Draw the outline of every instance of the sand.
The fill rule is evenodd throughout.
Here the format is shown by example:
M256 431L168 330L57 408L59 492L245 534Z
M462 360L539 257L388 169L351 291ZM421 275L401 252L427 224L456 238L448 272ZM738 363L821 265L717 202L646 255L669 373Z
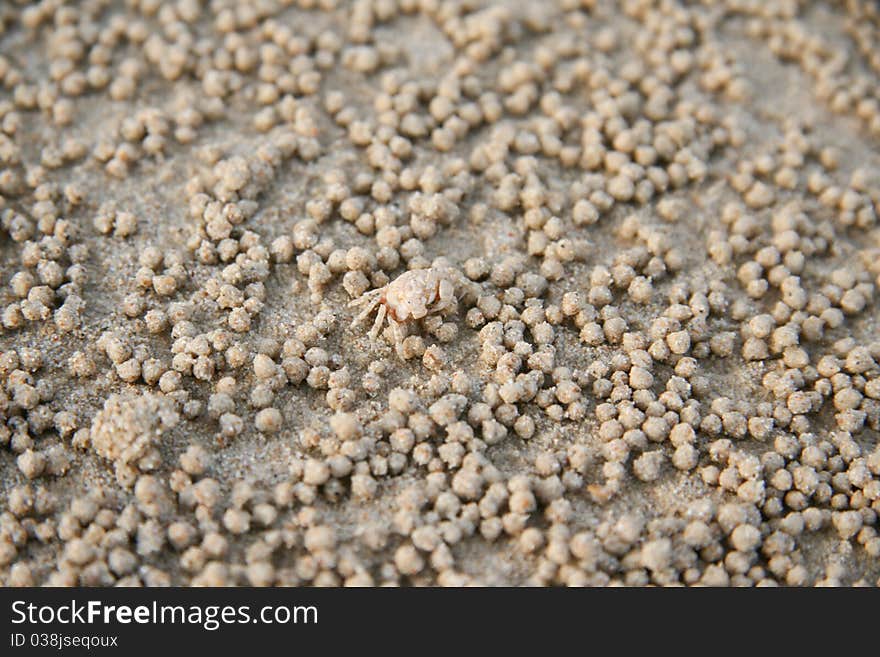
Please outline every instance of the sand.
M877 585L879 235L873 219L880 203L880 19L869 3L14 2L0 8L0 580L4 584ZM447 312L428 311L456 327L444 343L423 322L403 322L416 342L410 359L396 354L390 332L370 340L372 319L353 329L345 272L362 271L370 290L441 259L467 274L469 258L486 268ZM657 410L634 392L633 364L647 354L655 406L682 358L694 357L697 372L687 378L688 395ZM524 309L538 302L551 333L552 366L544 371L526 355L549 350L535 325L520 325L523 358L514 344L495 345L516 365L510 371L483 326L515 331ZM776 260L788 270L754 277L770 281L760 295L740 271L762 248L786 243L773 218L805 215L809 221L792 220L796 239ZM24 319L13 276L27 271L41 285L40 266L57 261L64 276L45 290L44 315ZM774 344L760 358L745 354L750 319L768 313L776 326L796 326L795 345ZM652 322L689 307L670 332L685 331L691 344L683 354L652 352ZM412 428L465 380L461 427ZM633 407L665 424L657 437L617 436L604 413L618 417ZM801 391L821 391L802 414L784 411L796 404L766 373L796 373ZM534 371L539 391L509 404L486 388ZM654 134L652 156L613 140L622 126ZM618 277L646 276L653 290L641 300L627 284L601 284L598 266ZM669 437L673 425L694 425L692 465ZM444 194L455 211L413 211L412 197ZM247 331L217 301L218 285L232 285ZM817 484L778 486L777 472L811 468ZM332 252L361 246L369 259L334 270ZM398 387L416 394L416 410L389 410L389 393ZM647 253L628 275L613 270L622 252L640 247ZM565 293L581 293L597 319L563 310ZM652 117L648 88L666 87L668 115ZM326 376L343 369L341 401L328 401ZM823 355L839 359L846 380L816 371ZM246 214L218 227L205 203ZM181 456L192 445L206 454L206 469L182 465ZM576 220L578 199L600 207L596 222ZM578 406L559 400L560 381L574 380ZM78 305L74 327L57 315L66 298ZM637 190L615 198L611 181L622 174ZM803 303L781 292L782 280L796 276ZM205 503L197 482L214 479L219 499ZM154 246L165 260L144 274L144 251ZM415 446L394 447L394 431L413 429ZM168 327L152 332L147 310L168 314ZM223 419L210 408L227 389L232 405ZM629 377L629 385L590 369L597 362ZM416 114L429 127L408 135L403 117ZM71 374L71 359L79 352L95 371ZM144 374L149 358L180 380ZM712 307L702 324L693 321L700 294ZM269 354L271 373L255 373L254 354ZM338 412L355 425L350 436L331 426ZM234 343L246 350L242 367L233 365L227 348ZM605 333L592 343L582 325L596 320ZM665 158L655 136L680 137ZM808 317L825 327L820 337L804 337ZM753 432L750 418L773 418L770 430ZM758 539L734 538L734 528L755 526ZM487 440L486 410L504 434ZM815 295L842 309L838 326ZM592 164L590 129L606 155ZM617 313L635 345L607 323ZM788 152L794 185L779 185ZM871 363L846 369L854 348ZM126 353L115 360L106 340L112 335ZM328 97L339 91L345 109L328 109ZM388 76L421 85L421 98ZM278 409L260 432L261 407ZM426 346L440 349L439 362L420 357ZM575 445L590 452L587 465L576 464ZM732 256L718 256L711 244L732 244ZM543 277L533 296L523 273ZM850 388L858 394L852 405L834 393ZM29 348L42 358L38 367L26 367ZM730 332L733 348L709 345ZM657 472L638 457L656 452ZM484 94L500 101L496 120ZM330 198L325 217L313 205Z

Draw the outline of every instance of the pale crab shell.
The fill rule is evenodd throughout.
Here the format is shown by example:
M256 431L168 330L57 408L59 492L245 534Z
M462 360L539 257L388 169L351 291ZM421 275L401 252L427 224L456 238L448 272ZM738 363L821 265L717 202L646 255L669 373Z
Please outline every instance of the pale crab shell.
M371 339L375 339L386 320L392 329L397 353L401 355L402 343L407 333L403 327L405 323L421 319L432 313L442 312L457 305L457 300L455 296L456 284L461 282L461 275L457 270L447 267L434 267L405 272L385 286L365 293L351 302L350 306L366 306L351 323L352 328L358 324L378 306L376 319L369 334Z
M447 271L432 269L407 271L385 287L384 302L390 315L399 322L423 318L430 313L449 307L455 303L454 291L455 287Z

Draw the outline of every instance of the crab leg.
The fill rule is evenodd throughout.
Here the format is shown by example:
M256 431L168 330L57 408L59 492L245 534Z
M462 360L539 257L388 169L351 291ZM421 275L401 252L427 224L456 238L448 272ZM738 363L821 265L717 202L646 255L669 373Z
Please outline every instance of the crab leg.
M350 326L353 328L366 318L380 302L381 298L381 294L380 290L375 290L371 292L363 295L349 304L351 306L359 305L362 303L367 303L366 306L352 322ZM373 297L368 301L367 297Z
M395 344L395 350L399 358L404 360L403 349L403 342L406 336L405 330L402 324L389 317L389 323L392 328L392 332Z
M382 292L384 288L377 288L366 292L362 294L348 303L348 307L354 307L360 305L364 303L368 300L371 300Z
M371 340L375 340L382 328L387 312L386 306L382 305L379 305L375 322L368 334Z

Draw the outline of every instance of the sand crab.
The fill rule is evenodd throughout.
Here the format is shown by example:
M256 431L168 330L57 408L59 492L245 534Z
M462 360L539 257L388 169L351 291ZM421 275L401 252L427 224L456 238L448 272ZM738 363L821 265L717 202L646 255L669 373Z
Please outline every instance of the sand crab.
M405 272L383 287L369 291L350 302L349 307L365 306L350 324L352 328L361 323L372 311L378 307L376 318L372 328L368 334L371 340L375 339L387 321L392 330L397 354L402 358L402 343L407 335L406 324L433 314L446 314L455 310L458 302L455 292L465 284L465 277L455 268L447 266L437 266L424 269L412 270Z

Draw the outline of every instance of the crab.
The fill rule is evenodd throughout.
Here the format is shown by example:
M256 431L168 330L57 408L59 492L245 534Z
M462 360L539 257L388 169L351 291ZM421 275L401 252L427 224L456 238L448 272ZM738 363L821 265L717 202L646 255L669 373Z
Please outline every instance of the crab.
M407 334L406 325L434 314L446 314L457 308L456 289L462 285L463 277L459 271L451 267L441 266L407 271L383 287L368 291L349 303L350 307L365 306L351 323L352 329L358 325L378 307L377 315L372 328L368 334L371 340L375 340L386 321L392 330L395 349L399 357L403 358L402 345Z

